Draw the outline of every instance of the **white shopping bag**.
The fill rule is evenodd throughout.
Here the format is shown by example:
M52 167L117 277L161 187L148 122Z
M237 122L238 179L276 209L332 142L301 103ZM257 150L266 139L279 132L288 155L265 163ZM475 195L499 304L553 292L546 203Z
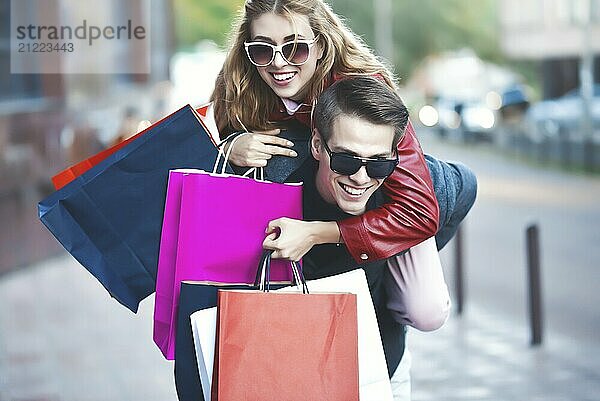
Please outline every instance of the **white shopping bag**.
M362 268L345 273L307 282L310 291L319 292L349 292L357 295L358 343L359 378L360 401L392 401L393 397L380 335L374 308L365 274ZM204 395L206 400L210 400L214 354L216 323L216 308L210 308L193 313L190 317L193 333L199 372ZM277 291L297 291L296 287L286 287Z
M204 400L211 400L211 392L212 374L214 363L214 354L216 331L216 326L217 312L216 307L206 309L197 311L190 316L191 322L199 374L203 392Z

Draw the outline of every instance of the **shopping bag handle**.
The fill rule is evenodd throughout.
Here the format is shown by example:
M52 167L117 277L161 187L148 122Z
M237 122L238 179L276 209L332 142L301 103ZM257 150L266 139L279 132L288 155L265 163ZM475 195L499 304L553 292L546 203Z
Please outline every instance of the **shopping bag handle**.
M273 250L264 250L259 263L255 280L255 287L264 292L270 292L270 268ZM297 287L302 287L302 293L307 294L309 293L307 284L298 262L294 261L290 261L291 270L293 275L293 284Z
M216 174L220 160L223 158L223 164L221 168L220 174L224 174L232 150L235 142L241 137L250 133L239 117L240 116L235 115L237 120L244 130L243 132L238 132L230 135L217 145L218 150L218 154L214 164L212 173ZM264 171L263 167L252 167L245 172L242 176L245 177L252 173L253 173L253 178L256 180L264 181ZM228 142L232 138L226 154L224 154L223 145Z
M218 146L218 154L213 167L212 173L216 175L221 159L223 159L223 163L221 169L220 174L224 174L230 156L234 145L237 140L243 136L249 134L248 132L242 132L244 133L237 134L231 141L226 153L223 151L224 146ZM223 143L227 141L225 140Z
M220 174L224 174L230 156L235 142L244 135L250 134L250 132L243 132L237 133L231 135L220 143L217 147L218 149L218 154L213 167L212 173L216 175L221 159L223 159L223 165L222 163ZM265 181L264 176L264 171L263 167L251 167L241 176L246 177L252 173L255 180L261 181ZM231 141L226 154L223 149L225 147L223 146L226 142Z

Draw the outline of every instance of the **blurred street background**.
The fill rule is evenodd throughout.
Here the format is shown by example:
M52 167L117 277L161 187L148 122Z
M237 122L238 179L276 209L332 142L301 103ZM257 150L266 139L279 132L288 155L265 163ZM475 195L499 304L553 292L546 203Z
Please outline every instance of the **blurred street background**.
M479 180L478 200L462 228L462 242L452 241L441 254L455 309L446 326L433 333L410 332L408 340L413 359L413 400L600 400L600 143L600 0L333 0L329 3L366 42L393 65L424 151L443 159L462 161L474 170ZM37 219L36 203L53 191L50 176L134 133L142 120L154 121L188 103L196 106L207 102L224 57L228 31L242 0L144 0L89 2L99 13L130 14L151 6L151 34L150 74L10 74L10 0L0 0L0 313L0 401L127 400L175 400L171 363L164 360L152 341L153 296L144 301L137 316L119 306L89 274L71 258ZM526 229L533 225L539 230L542 342L531 347ZM53 13L60 20L62 0L24 2L33 15ZM98 53L98 61L135 64L139 54L125 50L118 55Z

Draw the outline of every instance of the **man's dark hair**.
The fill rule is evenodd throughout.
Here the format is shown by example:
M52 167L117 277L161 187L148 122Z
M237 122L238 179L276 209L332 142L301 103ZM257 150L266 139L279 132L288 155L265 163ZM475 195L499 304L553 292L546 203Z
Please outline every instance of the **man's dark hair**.
M340 116L345 115L360 118L376 125L388 125L393 127L395 132L392 151L396 150L397 145L402 138L408 122L408 112L401 99L395 91L379 80L370 76L358 76L340 80L333 84L322 93L315 107L313 116L314 124L324 141L328 141L331 135L332 126Z

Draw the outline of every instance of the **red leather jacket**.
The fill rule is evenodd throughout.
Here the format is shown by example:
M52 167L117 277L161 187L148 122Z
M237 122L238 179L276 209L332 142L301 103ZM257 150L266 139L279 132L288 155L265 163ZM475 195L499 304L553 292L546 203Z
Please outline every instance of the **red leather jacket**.
M372 261L388 258L415 245L436 234L438 228L439 212L438 206L429 172L412 124L409 122L403 138L398 145L398 154L400 162L391 176L386 179L383 185L384 191L390 202L374 210L337 222L344 241L352 257L358 262ZM282 103L280 110L273 113L271 117L275 122L294 118L310 127L310 107L303 105L293 116L288 115Z

